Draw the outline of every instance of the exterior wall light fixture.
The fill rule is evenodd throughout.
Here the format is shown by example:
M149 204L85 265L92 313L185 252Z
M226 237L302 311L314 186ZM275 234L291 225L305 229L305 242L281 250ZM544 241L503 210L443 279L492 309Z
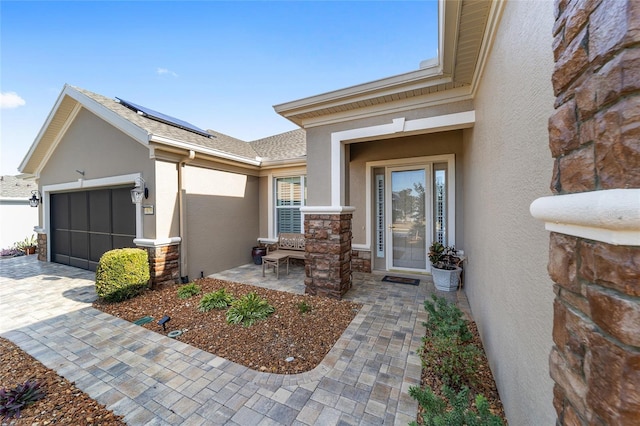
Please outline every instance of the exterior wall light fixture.
M32 195L30 199L29 197L29 203L31 207L38 207L38 206L42 200L42 196L38 190L33 190L31 191Z
M142 177L138 177L135 181L135 185L133 189L131 189L131 200L133 204L138 204L142 202L142 200L148 198L149 192L148 188L146 187L144 179Z

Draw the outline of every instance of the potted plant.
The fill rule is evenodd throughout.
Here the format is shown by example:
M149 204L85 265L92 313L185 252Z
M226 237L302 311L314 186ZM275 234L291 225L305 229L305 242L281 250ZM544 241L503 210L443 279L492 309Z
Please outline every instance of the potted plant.
M461 260L456 254L455 246L445 246L441 243L436 241L430 246L428 256L432 266L431 270L434 283L437 289L443 291L455 291L458 287L460 279L460 274L462 270L459 265Z
M30 237L27 237L22 241L15 243L15 247L23 252L28 255L30 254L34 254L36 250L36 247L37 241L34 234Z

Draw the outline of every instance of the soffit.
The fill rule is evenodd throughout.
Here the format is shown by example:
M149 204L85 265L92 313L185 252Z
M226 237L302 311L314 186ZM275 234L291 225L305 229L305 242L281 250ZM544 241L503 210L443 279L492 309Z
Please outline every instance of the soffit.
M59 101L59 105L52 112L52 114L41 130L39 137L35 140L23 162L19 168L22 173L35 173L39 165L44 161L55 142L65 128L70 117L78 104L77 100L65 95Z
M468 88L467 97L471 97L473 82L480 69L481 53L486 55L487 49L482 49L487 38L488 24L493 16L498 16L504 1L478 0L440 0L440 57L437 65L400 75L363 84L274 106L276 112L302 127L316 122L321 123L320 117L335 115L340 115L342 121L349 116L348 112L370 108L388 109L391 105L418 101L427 102L431 98L437 99L440 104L449 91L459 101L460 88Z

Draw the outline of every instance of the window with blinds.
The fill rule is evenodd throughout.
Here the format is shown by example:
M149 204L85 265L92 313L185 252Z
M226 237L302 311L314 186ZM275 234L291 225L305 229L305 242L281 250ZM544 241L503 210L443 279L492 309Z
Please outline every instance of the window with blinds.
M302 233L303 227L303 218L299 207L306 205L306 185L305 176L297 176L297 177L275 178L275 191L276 201L275 205L276 211L276 228L277 234L284 233Z

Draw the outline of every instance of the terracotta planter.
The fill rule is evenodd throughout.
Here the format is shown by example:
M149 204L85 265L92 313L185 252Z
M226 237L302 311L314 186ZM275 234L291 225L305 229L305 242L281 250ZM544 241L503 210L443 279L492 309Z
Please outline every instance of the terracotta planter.
M24 250L27 255L35 254L36 250L36 248L35 246L31 246L29 247L25 247Z
M459 267L455 267L455 269L451 270L437 268L432 265L431 270L432 275L435 286L437 290L444 291L456 291L458 287L460 280L460 276L462 269Z

